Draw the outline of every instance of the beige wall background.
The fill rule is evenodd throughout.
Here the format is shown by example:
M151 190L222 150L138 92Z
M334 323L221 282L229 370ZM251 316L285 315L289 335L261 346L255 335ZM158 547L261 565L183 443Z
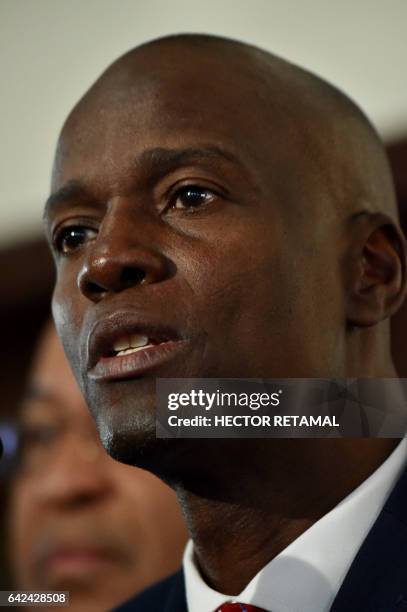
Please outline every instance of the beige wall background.
M407 0L213 0L207 1L183 0L0 0L0 60L1 82L0 111L0 205L1 209L0 248L41 232L41 210L47 194L54 147L60 126L72 106L101 71L115 58L135 45L157 36L184 31L192 31L221 34L257 44L310 69L338 85L355 99L373 121L387 142L407 133L407 36Z

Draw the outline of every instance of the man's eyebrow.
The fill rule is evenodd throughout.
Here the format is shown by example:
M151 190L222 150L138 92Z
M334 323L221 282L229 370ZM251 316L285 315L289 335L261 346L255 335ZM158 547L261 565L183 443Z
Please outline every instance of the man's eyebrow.
M136 161L136 164L147 165L155 167L159 167L164 171L168 168L179 165L196 161L209 161L218 162L222 160L244 167L243 163L236 154L222 147L215 145L204 145L199 147L194 147L179 149L174 149L158 147L145 150Z
M216 169L228 165L238 172L238 177L245 177L246 182L250 185L253 191L257 191L257 178L251 167L234 152L221 146L213 144L203 144L197 147L179 148L162 148L164 147L151 148L144 151L134 160L134 168L136 173L140 171L148 176L148 181L154 183L172 171L180 167L198 163L211 169Z
M45 220L49 217L52 210L60 204L74 200L83 200L89 198L89 193L83 184L79 180L73 179L67 182L64 186L49 196L45 204L43 218Z
M162 176L180 165L184 165L195 162L207 162L213 165L216 165L223 161L238 166L240 171L248 173L248 168L236 154L222 147L211 144L195 147L176 149L157 147L148 149L142 152L134 161L134 167L148 169L150 175L155 178ZM43 219L46 220L50 215L53 209L65 202L70 202L74 200L87 200L92 199L86 186L80 181L76 179L71 179L63 186L58 190L50 195L45 204Z

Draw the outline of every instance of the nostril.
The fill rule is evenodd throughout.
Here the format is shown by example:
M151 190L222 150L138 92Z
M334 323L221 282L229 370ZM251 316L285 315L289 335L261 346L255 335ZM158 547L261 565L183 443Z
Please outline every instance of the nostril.
M134 266L111 265L102 269L98 268L85 269L80 275L78 279L78 286L83 295L89 299L97 302L107 294L112 292L114 293L140 285L147 277L147 272L140 267Z
M146 272L139 268L126 267L122 270L120 279L121 283L124 288L129 287L140 284L144 281L146 277Z
M85 283L84 290L87 295L98 295L106 292L106 289L102 287L102 286L90 281L89 281Z

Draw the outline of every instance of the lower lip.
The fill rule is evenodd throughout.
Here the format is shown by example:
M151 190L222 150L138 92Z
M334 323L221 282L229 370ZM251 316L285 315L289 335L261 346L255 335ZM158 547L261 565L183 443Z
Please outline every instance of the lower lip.
M54 553L47 561L47 569L49 573L55 577L60 578L66 576L82 575L88 571L93 571L112 562L105 556L96 552L88 551L70 552Z
M139 377L169 361L185 349L187 341L168 341L157 345L154 345L130 354L119 356L101 358L96 365L89 372L89 376L92 380L99 381L108 381L121 380Z

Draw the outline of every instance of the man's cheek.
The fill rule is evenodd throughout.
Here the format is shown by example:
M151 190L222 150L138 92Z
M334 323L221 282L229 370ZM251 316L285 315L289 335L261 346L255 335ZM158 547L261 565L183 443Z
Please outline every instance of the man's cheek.
M81 318L78 309L78 304L76 292L66 291L60 283L56 284L52 300L52 314L54 319L57 332L62 342L64 349L78 379L78 373L80 356L78 339L81 327Z

